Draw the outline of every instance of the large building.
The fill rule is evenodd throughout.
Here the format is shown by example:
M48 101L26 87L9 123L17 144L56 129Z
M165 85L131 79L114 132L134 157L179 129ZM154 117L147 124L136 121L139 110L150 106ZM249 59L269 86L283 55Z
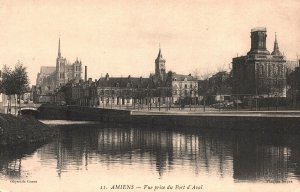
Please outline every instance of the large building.
M64 86L65 94L65 98L68 99L67 104L73 104L105 107L122 107L122 105L142 106L146 105L149 107L154 106L158 107L163 106L169 106L174 103L181 104L196 104L198 99L198 85L197 80L190 75L182 75L171 72L166 73L165 60L162 56L161 48L155 61L155 74L150 74L150 78L136 77L131 77L130 75L127 77L111 77L107 73L105 77L99 79L92 83L87 83L82 81L79 83L72 81ZM60 59L60 53L58 57Z
M41 66L40 71L37 75L36 84L37 86L38 84L38 91L41 93L46 94L51 93L54 91L55 87L55 79L56 73L55 75L56 67L54 66Z
M104 78L100 78L97 83L97 92L99 99L99 103L104 106L107 105L117 105L138 104L142 104L147 105L150 101L154 102L154 97L159 97L155 94L154 87L154 83L151 79L147 78L137 77L131 77L130 75L127 77L114 77L110 78L108 73Z
M297 67L295 67L294 71L291 72L288 76L288 81L289 87L288 94L288 98L291 105L293 107L297 109L299 109L300 107L300 60L297 62L299 62Z
M75 62L71 64L67 59L62 57L61 55L60 46L60 38L59 40L58 51L58 55L56 61L56 82L55 84L56 88L66 84L67 83L71 80L79 81L81 79L82 67L82 63L77 58Z
M232 91L231 74L226 71L220 71L210 77L211 78L200 80L198 82L198 87L199 85L198 94L200 95L200 99L203 103L205 98L206 105L207 104L213 104L217 102L223 102L230 101L231 99Z
M198 80L191 75L192 74L186 75L177 74L173 72L171 75L172 75L172 95L173 103L184 104L196 104L198 101Z
M169 71L171 72L166 73L166 60L163 58L161 48L159 48L159 52L157 57L155 60L155 73L153 77L156 86L159 91L165 93L161 95L164 95L172 98L172 103L181 104L187 104L196 103L198 99L198 84L197 79L190 75L192 74L186 75L178 74L174 72ZM161 102L165 103L165 97L163 97Z
M36 83L37 94L44 95L48 94L52 94L55 90L72 80L73 81L77 82L81 79L82 67L82 62L77 59L74 63L70 63L66 58L62 57L61 52L60 43L60 39L59 37L58 48L58 55L56 59L56 66L41 66L40 73L38 73Z
M271 53L267 50L266 45L267 32L266 28L253 28L251 31L251 48L247 55L239 57L233 58L232 64L233 80L233 94L244 96L249 96L272 97L286 97L286 66L285 68L286 61L282 53L280 52L277 40L276 33L274 43L273 52Z

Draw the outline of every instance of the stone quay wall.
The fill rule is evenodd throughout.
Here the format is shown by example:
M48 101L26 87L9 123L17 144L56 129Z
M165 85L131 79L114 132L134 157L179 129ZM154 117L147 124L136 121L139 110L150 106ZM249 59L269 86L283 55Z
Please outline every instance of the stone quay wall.
M148 127L161 127L165 129L183 129L187 128L192 129L200 129L198 128L210 129L214 128L228 130L258 130L263 132L266 131L275 131L281 133L288 131L289 132L300 132L300 118L296 116L279 116L275 113L268 116L253 115L247 116L248 114L242 115L235 113L224 115L216 113L214 114L203 114L199 115L195 114L148 113L135 114L128 110L109 109L74 106L56 106L41 106L39 117L41 119L51 119L93 121L97 121L107 123L127 124L131 126Z

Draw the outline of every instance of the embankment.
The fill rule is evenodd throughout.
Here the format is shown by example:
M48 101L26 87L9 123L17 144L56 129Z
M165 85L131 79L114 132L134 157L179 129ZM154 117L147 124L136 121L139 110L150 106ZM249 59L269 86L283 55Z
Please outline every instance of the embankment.
M266 112L268 113L254 113L250 114L244 113L245 114L237 113L203 113L199 114L179 113L156 113L148 112L136 113L126 110L125 110L94 108L77 106L65 106L43 105L40 109L39 119L53 119L76 120L82 120L97 121L106 123L129 124L130 126L149 127L161 127L165 129L197 129L202 128L207 129L211 129L215 128L225 130L233 130L237 129L244 130L250 130L269 131L281 133L288 132L300 132L300 115L294 114L289 115L288 113L283 114Z
M24 116L18 116L18 117L8 114L0 114L0 145L20 145L34 143L41 143L46 141L52 138L55 134L55 129L47 126L32 117Z

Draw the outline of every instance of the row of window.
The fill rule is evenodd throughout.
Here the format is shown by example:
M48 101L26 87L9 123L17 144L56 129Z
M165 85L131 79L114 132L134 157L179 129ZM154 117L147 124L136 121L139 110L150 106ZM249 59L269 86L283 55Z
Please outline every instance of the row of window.
M61 71L65 70L66 66L65 63L60 63L60 69ZM81 71L81 66L75 66L75 71L77 72ZM71 69L69 68L66 69L69 71L71 71Z
M283 65L276 65L276 67L273 63L273 65L266 65L268 66L263 65L259 65L258 68L258 72L260 76L277 77L282 77L284 74L284 69Z
M65 79L65 73L60 73L59 76L60 79ZM79 74L75 74L75 77L79 77ZM68 80L69 80L69 79L68 78Z
M182 91L177 90L173 90L173 95L180 95L184 94L184 96L191 96L192 95L196 96L197 94L197 92L195 91L189 90L191 91L186 90Z
M193 86L193 84L189 84L188 86L188 84L184 84L184 88L187 89L188 87L192 89L193 88L197 87L197 84ZM173 87L173 89L178 89L178 86L175 84ZM180 88L182 86L180 85L179 85Z

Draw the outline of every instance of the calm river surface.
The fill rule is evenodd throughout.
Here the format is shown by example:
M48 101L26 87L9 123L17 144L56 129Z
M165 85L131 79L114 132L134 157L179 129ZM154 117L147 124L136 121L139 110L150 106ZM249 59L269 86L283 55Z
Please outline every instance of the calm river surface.
M283 191L300 192L300 135L257 133L244 132L238 131L177 131L169 129L135 128L118 126L80 123L75 124L69 122L63 125L59 125L59 136L47 144L36 146L25 146L17 148L0 148L0 191L22 191L26 192L37 191L77 191L97 192L114 191L154 191L154 189L144 189L145 185L164 188L156 191L247 191ZM124 187L134 189L113 189L116 185L133 185ZM186 188L190 185L198 187L197 189ZM173 190L165 188L173 185ZM179 188L175 190L177 184Z

